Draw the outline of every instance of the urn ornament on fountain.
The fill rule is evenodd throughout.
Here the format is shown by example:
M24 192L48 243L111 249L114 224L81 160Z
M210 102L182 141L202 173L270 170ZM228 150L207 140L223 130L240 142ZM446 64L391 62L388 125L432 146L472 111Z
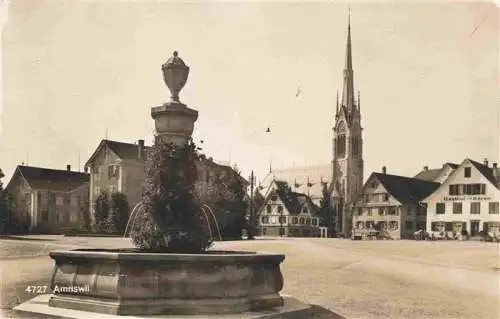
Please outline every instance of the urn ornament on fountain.
M182 89L186 83L189 73L190 69L178 55L178 51L174 51L172 57L165 62L162 66L163 77L165 82L171 93L171 97L172 101L176 102L180 102L179 97L179 93Z

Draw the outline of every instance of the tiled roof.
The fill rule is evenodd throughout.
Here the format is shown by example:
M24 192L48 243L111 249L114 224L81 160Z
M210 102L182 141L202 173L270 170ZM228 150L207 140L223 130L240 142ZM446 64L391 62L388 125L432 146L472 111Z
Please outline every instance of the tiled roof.
M16 170L22 176L33 189L49 189L55 191L70 191L82 186L90 181L89 174L71 171L27 166L18 166Z
M427 181L433 181L442 173L446 166L449 166L452 170L456 169L459 165L454 163L449 162L445 162L441 168L433 169L425 169L420 172L416 175L415 174L414 178Z
M321 181L330 183L331 177L331 167L330 163L325 165L322 165L299 167L273 171L266 176L261 183L265 192L273 180L282 181L288 183L293 191L298 193L309 194L309 196L314 198L321 197L323 188ZM311 185L310 187L307 186L308 180ZM294 187L296 182L298 187Z
M469 159L469 160L474 167L481 172L481 174L485 176L493 185L497 185L498 181L496 179L494 175L494 168L490 167L487 166L478 162ZM499 176L498 173L499 173L499 169L497 167L497 176Z
M138 159L138 144L127 143L115 141L108 140L104 140L104 141L109 148L121 158L124 159ZM147 146L146 146L144 148L146 152L151 148ZM146 154L143 158L144 161L146 158Z
M416 204L436 190L440 185L439 183L426 181L419 179L387 174L373 173L373 174L390 194L399 201L404 204Z
M426 181L434 181L439 175L442 171L443 169L441 168L439 169L431 169L423 170L414 177L414 178Z
M290 214L295 215L300 213L302 208L305 203L309 203L311 207L317 210L317 206L313 203L310 197L304 194L291 191L288 187L287 183L281 182L277 182L277 187L275 191L276 193L284 204L287 210ZM313 214L317 212L314 210Z

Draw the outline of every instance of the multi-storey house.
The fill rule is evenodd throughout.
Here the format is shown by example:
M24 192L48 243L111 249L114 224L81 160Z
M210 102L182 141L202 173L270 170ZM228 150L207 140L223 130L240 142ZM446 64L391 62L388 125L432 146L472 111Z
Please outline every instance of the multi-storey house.
M60 170L27 166L17 166L5 190L13 200L15 209L16 220L28 226L30 232L55 233L61 233L66 228L78 228L86 224L85 213L88 217L89 183L89 174L71 171L69 164L66 170Z
M357 230L372 230L381 231L387 234L393 239L410 238L416 230L426 230L426 220L425 207L419 204L421 200L433 192L439 187L439 183L425 181L423 180L387 174L385 166L380 173L372 173L363 187L354 205L353 226Z

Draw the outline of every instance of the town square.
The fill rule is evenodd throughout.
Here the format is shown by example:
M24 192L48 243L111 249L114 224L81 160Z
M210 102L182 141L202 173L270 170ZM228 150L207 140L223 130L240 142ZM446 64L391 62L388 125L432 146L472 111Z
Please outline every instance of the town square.
M0 112L0 264L2 312L9 318L362 318L500 318L500 167L500 116L497 98L497 7L487 3L451 3L229 2L127 2L75 1L70 4L49 0L37 1L2 1L2 102ZM439 18L445 12L451 17L444 25Z

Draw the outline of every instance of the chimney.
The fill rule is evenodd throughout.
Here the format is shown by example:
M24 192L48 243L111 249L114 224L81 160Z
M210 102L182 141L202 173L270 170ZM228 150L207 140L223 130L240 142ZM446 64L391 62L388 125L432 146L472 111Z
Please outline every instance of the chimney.
M138 141L138 159L143 159L144 149L144 140L140 139Z
M385 174L386 174L387 170L385 166L383 166L382 169L382 173Z
M489 163L487 158L484 158L484 162L483 162L486 167L487 165L487 168Z
M428 171L429 167L427 166L425 166L423 167L424 171Z
M71 170L71 165L66 165L66 169L69 173Z

